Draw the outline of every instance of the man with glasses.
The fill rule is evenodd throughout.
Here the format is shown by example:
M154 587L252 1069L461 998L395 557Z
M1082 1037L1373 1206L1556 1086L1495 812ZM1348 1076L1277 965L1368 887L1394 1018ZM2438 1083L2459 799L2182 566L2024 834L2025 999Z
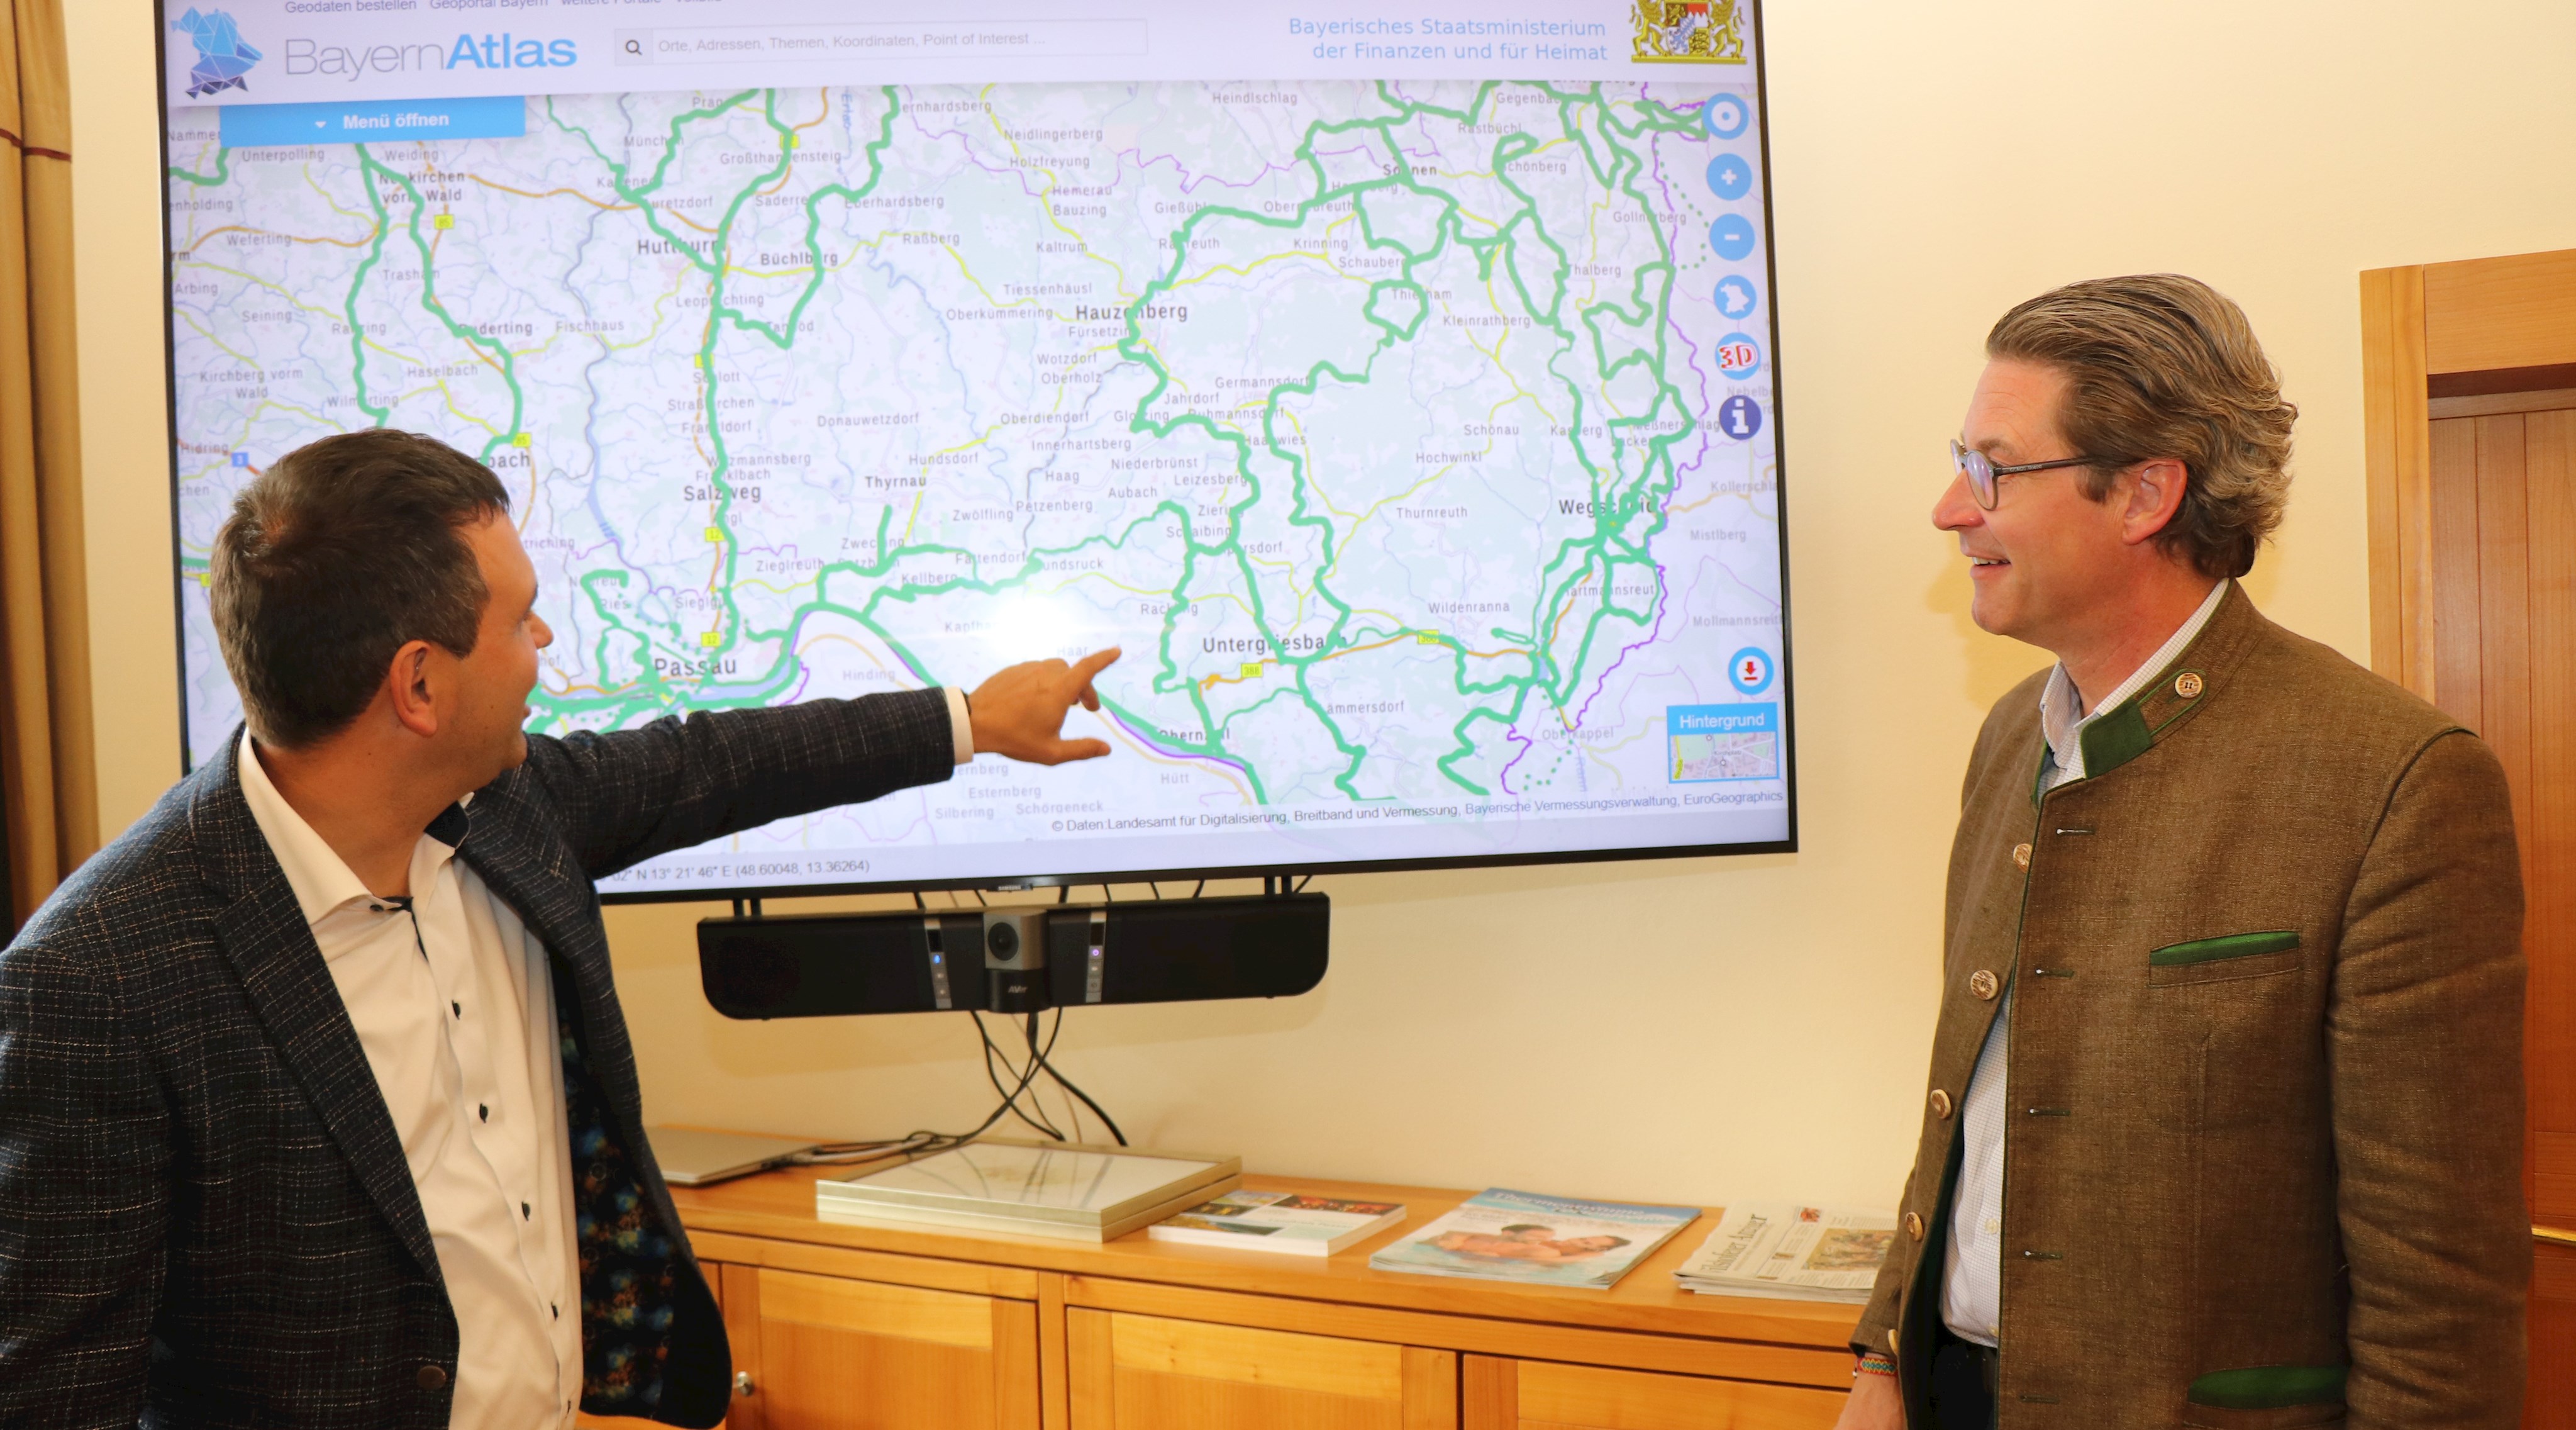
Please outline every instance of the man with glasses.
M2020 304L1996 324L1933 520L1969 559L1976 624L2057 657L1995 705L1971 755L1949 869L1943 987L1915 1168L1902 1197L1902 1230L1859 1328L1846 1430L2066 1427L2514 1427L2525 1364L2521 893L2506 781L2488 747L2427 703L2262 617L2238 585L2285 505L2292 408L2240 309L2203 283L2157 274L2077 283Z

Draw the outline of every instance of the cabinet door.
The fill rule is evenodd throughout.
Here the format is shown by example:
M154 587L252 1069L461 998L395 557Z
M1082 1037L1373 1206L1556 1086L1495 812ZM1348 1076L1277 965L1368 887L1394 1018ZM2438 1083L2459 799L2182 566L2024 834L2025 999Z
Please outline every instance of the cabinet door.
M1457 1357L1449 1351L1075 1308L1066 1312L1073 1430L1457 1430Z
M727 1267L724 1307L737 1369L752 1377L726 1422L730 1430L1037 1430L1039 1420L1037 1315L1034 1303L758 1267Z
M1469 1356L1464 1367L1465 1430L1830 1430L1847 1398L1843 1392L1552 1363Z

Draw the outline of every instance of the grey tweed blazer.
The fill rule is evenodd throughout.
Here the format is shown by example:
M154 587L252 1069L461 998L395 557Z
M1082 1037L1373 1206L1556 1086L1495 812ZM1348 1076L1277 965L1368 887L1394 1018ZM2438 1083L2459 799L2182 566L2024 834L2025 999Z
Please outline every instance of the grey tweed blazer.
M0 1423L8 1426L437 1427L448 1424L459 1334L403 1152L359 1040L286 880L243 801L230 741L223 756L197 771L55 893L0 956ZM632 1052L616 994L594 880L650 857L784 817L945 779L954 767L945 698L936 690L663 720L631 732L530 739L529 759L473 799L459 852L548 945L561 991L581 1219L621 1218L628 1255L594 1265L590 1225L583 1244L585 1409L708 1427L723 1418L732 1379L724 1331L645 1140Z

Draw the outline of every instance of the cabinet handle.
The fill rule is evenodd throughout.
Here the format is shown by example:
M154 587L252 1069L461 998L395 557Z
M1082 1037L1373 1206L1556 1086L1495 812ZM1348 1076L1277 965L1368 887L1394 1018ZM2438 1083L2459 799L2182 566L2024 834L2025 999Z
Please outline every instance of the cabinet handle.
M736 1396L746 1398L751 1397L755 1392L755 1385L753 1377L749 1371L737 1371L733 1381Z

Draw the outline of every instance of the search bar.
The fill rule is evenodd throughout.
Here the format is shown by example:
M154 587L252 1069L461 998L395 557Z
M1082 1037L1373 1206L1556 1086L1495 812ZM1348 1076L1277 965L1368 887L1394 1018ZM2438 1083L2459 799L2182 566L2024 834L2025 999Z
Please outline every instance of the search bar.
M1142 19L1117 20L907 21L619 29L615 34L615 62L626 66L726 62L829 61L886 56L909 58L1085 57L1147 54L1146 25Z

